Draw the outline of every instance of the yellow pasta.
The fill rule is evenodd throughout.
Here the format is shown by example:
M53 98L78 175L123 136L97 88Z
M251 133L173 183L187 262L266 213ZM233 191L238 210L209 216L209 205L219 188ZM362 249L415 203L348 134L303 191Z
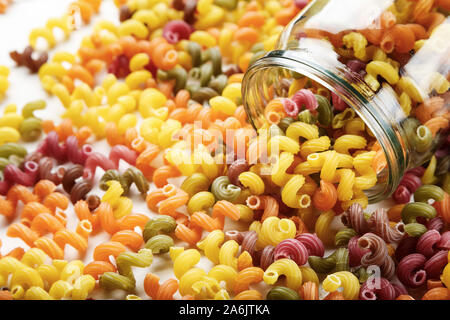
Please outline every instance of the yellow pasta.
M360 286L358 278L350 272L346 271L341 271L328 275L322 283L323 290L330 292L334 292L338 290L338 288L343 288L343 293L345 300L355 300L359 297Z
M298 290L302 283L302 273L298 265L292 260L284 258L275 261L268 267L264 273L263 279L267 284L271 285L275 283L282 274L286 277L286 286L294 290Z

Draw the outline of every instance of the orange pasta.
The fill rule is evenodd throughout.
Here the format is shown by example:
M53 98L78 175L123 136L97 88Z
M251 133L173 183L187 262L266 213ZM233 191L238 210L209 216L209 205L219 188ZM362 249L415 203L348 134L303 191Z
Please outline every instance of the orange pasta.
M162 166L156 169L153 174L153 181L156 187L161 188L168 183L167 179L180 176L181 174L178 169L172 166L166 165L167 166Z
M59 192L54 192L50 194L44 199L43 204L53 212L55 212L57 208L59 208L63 210L67 209L69 203L69 199L66 196Z
M243 251L239 256L237 262L237 267L238 271L251 267L253 267L253 260L251 256L248 252L249 251Z
M191 245L196 245L197 242L201 240L202 233L203 229L194 225L190 228L187 226L183 224L178 224L175 230L175 236L179 239L188 243Z
M41 237L34 241L34 246L42 250L53 259L64 259L64 252L61 248L55 241L50 238L46 237Z
M52 181L43 179L44 180L41 180L34 186L33 193L38 196L40 200L42 200L56 189L56 186Z
M13 204L10 200L7 200L2 197L0 197L0 205L1 211L0 209L0 214L4 216L8 219L9 219L13 218L16 212L16 210Z
M319 300L319 293L317 284L313 282L309 281L307 282L306 282L299 288L299 292L300 296L303 300Z
M322 211L327 211L333 208L337 201L337 191L335 187L332 183L322 180L320 182L320 189L316 190L312 198L314 206L318 209Z
M34 246L34 242L39 238L39 235L34 231L32 229L21 223L13 223L8 227L6 235L10 237L16 238L20 238L22 240L28 245L32 248Z
M450 291L448 288L440 287L436 287L438 288L434 288L427 291L422 298L422 300L450 300Z
M54 233L61 230L65 229L64 225L53 215L49 213L40 213L32 220L31 225L31 229L40 235L43 235L47 233Z
M257 196L251 195L253 196L248 197L246 201L247 206L252 209L255 210L264 210L263 214L261 218L261 221L263 221L269 217L274 216L278 216L279 209L279 205L277 200L274 198L270 196Z
M115 260L119 254L123 252L127 251L127 249L122 243L118 242L117 242L110 241L99 244L94 250L93 256L94 260L99 261L104 261L109 262L110 256L113 256Z
M133 251L137 251L141 248L144 243L144 241L141 235L133 231L129 230L122 230L117 232L111 237L111 241L118 242L119 242L131 249Z
M236 277L235 280L234 293L238 294L241 292L249 289L249 285L261 282L263 280L264 270L258 267L250 267L240 271Z
M87 240L82 236L77 233L67 229L62 230L58 231L54 234L54 240L63 250L67 244L77 250L80 254L84 254L87 248L88 244Z
M119 226L114 216L113 210L110 204L106 202L102 202L99 206L96 213L98 215L100 224L103 230L112 235L119 231Z
M94 261L89 263L84 267L83 274L90 275L95 279L98 280L99 276L106 272L116 272L116 267L110 263L106 261Z
M259 291L255 290L246 290L241 292L234 297L234 300L263 300L262 294Z

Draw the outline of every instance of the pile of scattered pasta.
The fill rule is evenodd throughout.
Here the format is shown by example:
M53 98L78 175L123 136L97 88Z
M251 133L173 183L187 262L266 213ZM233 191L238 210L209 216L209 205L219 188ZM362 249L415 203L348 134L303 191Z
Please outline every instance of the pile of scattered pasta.
M24 245L0 254L0 299L90 299L94 292L120 290L127 299L208 299L377 300L450 299L450 138L427 164L407 172L393 198L398 203L387 209L364 212L369 200L364 192L376 185L378 170L384 166L382 149L370 131L350 107L319 84L302 77L286 83L285 98L274 97L265 110L268 125L256 131L249 123L242 104L241 81L250 64L274 46L283 27L310 1L294 0L245 1L231 0L115 0L120 21L100 21L93 26L91 35L83 39L77 52L48 52L58 44L53 31L60 28L67 38L81 23L88 24L100 9L102 0L79 0L72 3L67 13L30 32L29 46L21 52L11 52L11 59L38 75L44 90L60 99L61 121L41 119L33 112L47 108L44 100L29 101L19 112L14 103L5 107L0 122L0 214L7 227L7 237L20 239ZM403 97L411 110L418 109L426 113L415 128L421 146L448 123L449 112L442 114L443 97L433 105L411 99L406 89ZM407 14L432 15L426 26L444 16L438 9L449 10L449 0L420 0L411 2L410 13L389 10L391 19ZM93 234L107 233L109 241L96 245L89 263L83 263ZM360 71L366 66L355 42L346 49L354 51L352 65ZM174 272L172 278L162 279L152 267L156 259ZM0 65L0 99L7 93L9 69ZM136 213L132 202L139 197L146 200L147 212ZM98 153L91 144L104 139L110 147L108 153ZM65 260L68 246L79 252L79 259ZM448 80L442 80L437 94L448 92ZM70 217L79 220L76 229L66 227ZM431 128L424 124L437 116L442 120ZM146 271L143 280L135 276L136 267ZM40 141L35 150L29 150L24 143ZM143 287L146 295L137 296L136 287ZM366 76L386 74L378 69Z

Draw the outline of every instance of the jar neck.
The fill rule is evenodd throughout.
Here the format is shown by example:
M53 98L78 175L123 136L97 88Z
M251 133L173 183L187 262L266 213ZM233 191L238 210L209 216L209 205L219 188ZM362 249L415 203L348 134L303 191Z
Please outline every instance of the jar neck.
M404 116L398 103L395 94L390 86L383 87L375 94L362 79L355 78L345 66L340 67L333 63L327 63L327 59L323 59L303 49L295 50L279 50L271 51L252 65L244 76L242 89L243 103L250 121L255 128L261 127L264 123L264 107L269 101L268 86L278 80L271 80L274 75L287 70L292 71L309 78L335 93L349 105L367 125L379 143L384 153L388 167L378 174L378 182L376 186L366 191L370 203L374 203L385 199L394 192L404 173L408 168L410 160L408 156L409 146L404 131L399 123Z

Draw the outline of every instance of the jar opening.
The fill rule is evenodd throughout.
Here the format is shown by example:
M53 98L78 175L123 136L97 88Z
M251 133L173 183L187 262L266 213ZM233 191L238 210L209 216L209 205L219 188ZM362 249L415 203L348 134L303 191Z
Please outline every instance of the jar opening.
M377 174L377 184L370 189L364 190L371 204L385 199L393 193L407 167L408 159L407 147L404 142L404 134L390 111L399 104L392 99L391 88L380 88L376 95L362 80L355 79L349 70L327 70L313 61L318 59L308 59L308 53L301 50L274 50L255 62L247 71L244 77L242 90L243 104L251 124L257 129L262 127L266 122L273 123L273 120L264 112L267 105L274 97L288 97L289 91L288 79L305 79L319 84L344 101L364 122L368 128L370 133L375 137L384 153L386 164Z

